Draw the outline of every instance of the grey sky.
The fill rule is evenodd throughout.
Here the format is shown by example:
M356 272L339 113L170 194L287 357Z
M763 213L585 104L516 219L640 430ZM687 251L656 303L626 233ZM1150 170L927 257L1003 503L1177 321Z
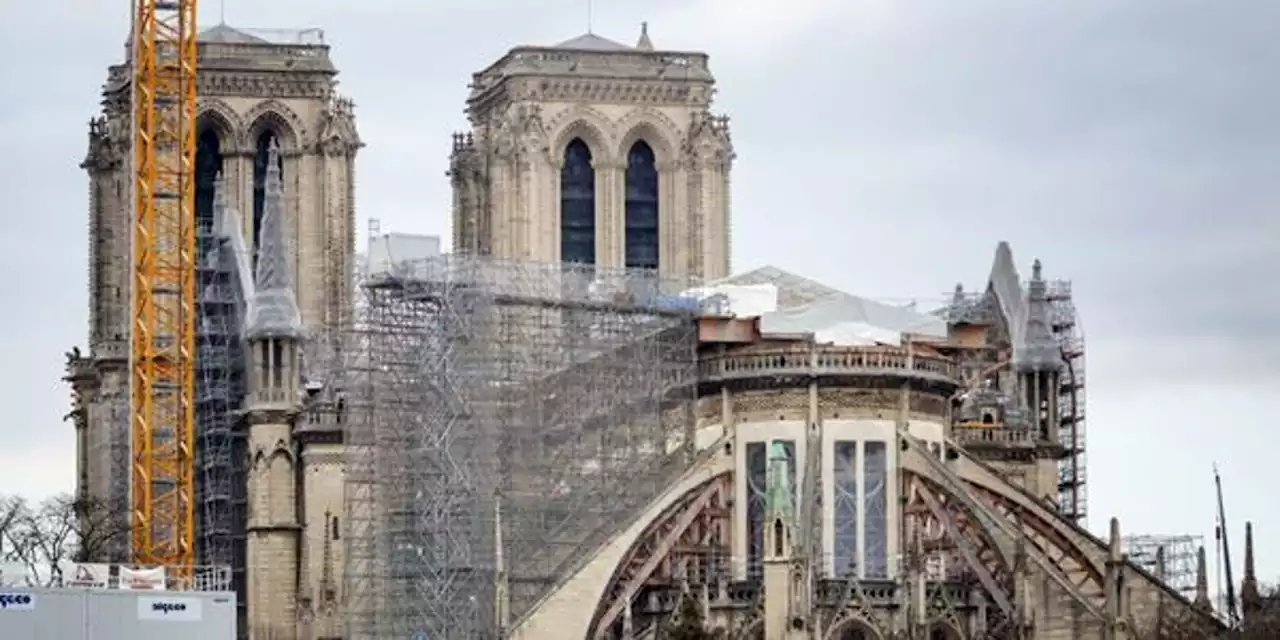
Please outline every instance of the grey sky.
M1021 269L1039 256L1049 276L1073 278L1088 340L1090 522L1096 531L1117 514L1126 532L1213 534L1212 462L1222 467L1234 544L1241 545L1244 519L1255 519L1263 578L1280 578L1280 494L1271 483L1277 443L1274 414L1280 395L1280 179L1280 88L1279 3L1081 0L1075 2L755 0L596 1L595 32L630 43L645 19L659 48L707 50L720 82L719 109L731 115L739 158L734 181L734 268L738 271L768 263L871 297L937 299L958 280L981 287L997 240L1010 240ZM7 199L0 263L8 274L0 289L10 306L0 325L10 338L4 376L9 419L0 424L5 491L44 493L73 487L72 427L61 423L69 393L60 382L63 350L86 340L86 178L78 168L106 66L122 55L129 3L0 3L0 82L10 93L0 104L0 191ZM238 27L325 27L346 93L355 98L366 148L359 163L357 195L361 231L370 215L394 230L448 234L449 194L444 172L450 132L465 125L461 111L469 75L517 43L550 44L585 31L585 0L407 2L310 0L226 1L227 21ZM218 2L204 0L205 24L217 22Z

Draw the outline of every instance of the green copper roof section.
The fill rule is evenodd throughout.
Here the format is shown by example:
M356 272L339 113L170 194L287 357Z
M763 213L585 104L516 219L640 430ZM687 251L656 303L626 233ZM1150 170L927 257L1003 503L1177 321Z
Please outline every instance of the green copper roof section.
M770 447L770 467L767 480L766 503L766 509L770 518L783 517L787 522L791 522L794 514L794 498L795 494L789 474L789 457L785 448L781 442L773 442Z

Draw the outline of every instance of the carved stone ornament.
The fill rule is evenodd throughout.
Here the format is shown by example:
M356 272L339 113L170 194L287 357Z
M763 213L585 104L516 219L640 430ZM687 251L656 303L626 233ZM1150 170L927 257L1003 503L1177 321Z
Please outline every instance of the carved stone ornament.
M126 133L117 119L100 116L91 120L89 124L89 142L86 156L81 164L82 168L92 171L105 171L114 169L122 166L125 154L129 147Z
M702 112L694 116L684 147L684 152L691 162L705 166L727 167L735 157L729 131L729 121L727 116L716 116L708 112Z
M198 78L198 94L204 96L220 96L239 97L328 99L333 90L333 81L328 75L319 73L298 76L282 77L278 74L224 73L202 73Z
M534 100L548 102L623 104L663 106L680 105L709 107L712 93L709 83L695 82L674 82L661 78L602 80L585 81L579 77L554 78L532 77L525 79L507 81L509 94L514 100Z
M549 158L549 147L548 138L541 114L541 107L536 104L519 107L517 131L519 136L519 150L523 157L529 160Z
M354 103L349 99L338 97L334 97L324 111L318 146L318 152L328 156L350 156L363 146L357 131L354 120Z

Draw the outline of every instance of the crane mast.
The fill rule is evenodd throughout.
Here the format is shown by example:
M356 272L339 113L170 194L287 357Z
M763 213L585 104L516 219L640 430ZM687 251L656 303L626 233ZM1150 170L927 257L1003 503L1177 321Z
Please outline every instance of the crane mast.
M132 555L138 564L167 566L180 575L194 566L194 368L196 316L194 178L196 107L196 0L133 0L132 85L135 215L132 227L131 338L130 369Z
M1218 515L1221 546L1226 577L1226 601L1228 621L1233 625L1239 622L1239 617L1237 612L1229 546L1229 539L1227 534L1226 519L1221 479L1216 464L1213 469L1217 496Z

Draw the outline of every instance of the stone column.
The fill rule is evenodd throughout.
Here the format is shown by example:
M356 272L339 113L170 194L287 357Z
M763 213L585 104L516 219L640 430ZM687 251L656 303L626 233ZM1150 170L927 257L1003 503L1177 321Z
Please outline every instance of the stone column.
M625 234L625 166L611 159L599 160L592 159L596 175L596 265L608 268L620 268L624 266Z
M682 278L688 273L685 257L687 251L682 240L687 228L687 216L681 202L684 198L684 188L675 162L665 160L659 162L657 167L659 179L659 267L661 277Z

